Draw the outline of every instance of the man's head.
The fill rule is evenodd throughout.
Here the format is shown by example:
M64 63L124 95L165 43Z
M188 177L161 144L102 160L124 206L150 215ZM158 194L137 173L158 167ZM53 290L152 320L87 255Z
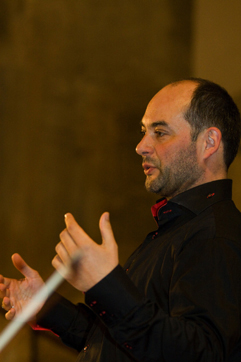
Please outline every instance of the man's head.
M190 123L192 130L192 140L196 141L198 136L201 131L212 126L216 127L221 131L224 150L224 160L227 170L233 161L238 151L240 140L241 131L240 114L236 105L231 97L224 88L210 81L198 78L191 79L198 85L194 93L190 105L184 115L185 119Z
M225 90L210 82L198 79L190 79L173 83L160 90L149 103L142 121L142 129L143 137L136 150L143 158L143 165L146 176L146 189L171 199L177 194L200 184L225 177L228 166L237 153L240 135L240 117L236 106ZM225 115L221 122L219 115L224 112L224 107L227 114L227 125ZM232 147L232 156L229 155L229 147ZM221 111L215 111L215 107L220 107ZM234 138L231 131L236 134ZM235 138L235 145L233 143Z

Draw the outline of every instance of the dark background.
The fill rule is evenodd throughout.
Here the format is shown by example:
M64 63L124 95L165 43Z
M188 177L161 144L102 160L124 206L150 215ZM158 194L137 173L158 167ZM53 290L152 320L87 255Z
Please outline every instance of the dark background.
M32 267L37 269L45 279L53 272L51 261L55 253L54 248L59 240L58 235L64 227L64 214L71 211L79 223L96 241L100 241L98 222L101 212L110 211L114 232L119 245L121 264L142 241L147 233L156 227L149 210L156 197L145 192L141 158L135 152L135 147L140 138L139 124L149 100L160 88L172 81L193 75L194 1L190 0L40 0L0 0L0 164L1 168L0 191L1 254L0 273L13 277L21 276L13 268L10 258L14 252L19 252ZM75 353L58 344L55 337L47 338L45 333L33 332L26 326L4 351L2 357L4 362L40 362L46 359L61 362L75 360ZM83 296L65 283L60 289L63 294L75 302L83 300ZM6 324L3 312L0 316L0 332Z

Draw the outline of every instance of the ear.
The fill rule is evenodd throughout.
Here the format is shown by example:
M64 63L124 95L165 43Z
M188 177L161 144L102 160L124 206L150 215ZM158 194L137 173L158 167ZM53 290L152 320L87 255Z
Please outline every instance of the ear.
M220 149L222 137L222 133L221 132L218 128L214 127L209 127L211 128L206 129L203 134L203 141L204 141L203 145L204 147L203 152L204 159L207 159L208 158Z

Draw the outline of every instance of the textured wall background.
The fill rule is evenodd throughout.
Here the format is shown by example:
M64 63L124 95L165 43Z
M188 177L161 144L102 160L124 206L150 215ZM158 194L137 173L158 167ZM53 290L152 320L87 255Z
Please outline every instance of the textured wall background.
M94 239L99 240L98 220L101 213L106 210L110 210L112 223L119 246L122 263L149 231L155 227L149 209L155 197L147 194L144 188L144 179L140 157L136 155L134 150L139 138L139 124L147 103L156 91L170 81L191 75L192 13L192 0L162 0L102 0L1 0L0 5L0 105L1 124L0 139L0 156L1 174L0 187L1 209L1 274L16 277L20 276L11 265L10 257L13 252L20 252L24 258L46 278L52 273L51 263L59 232L64 228L63 215L70 210L83 227ZM33 339L30 329L25 327L2 354L3 362L21 362L50 360L57 361L75 360L75 354L47 340L43 336ZM83 297L65 284L60 290L73 301L78 301ZM39 350L39 358L33 360L31 348L37 343ZM0 318L0 331L6 323L2 314Z
M141 161L133 150L139 138L139 123L147 103L154 93L167 82L190 74L190 5L188 0L180 7L177 1L137 1L103 1L50 0L44 1L19 0L10 2L6 1L1 2L3 22L1 28L1 76L2 92L1 113L2 117L1 142L2 175L1 180L1 214L3 238L6 247L4 251L7 255L18 249L44 273L48 273L40 255L44 252L44 258L47 266L53 254L53 248L58 238L55 231L63 229L63 213L71 210L84 227L95 236L98 231L97 221L101 212L108 208L111 212L113 222L124 241L133 240L135 226L142 225L134 216L142 199L142 208L148 198L144 192ZM9 260L3 260L3 267L9 269Z
M241 44L240 40L241 26L241 2L238 0L231 0L228 2L224 0L196 0L194 3L192 21L193 26L192 29L193 38L192 49L192 75L198 76L212 80L224 86L232 96L241 110ZM233 196L237 206L241 211L241 167L241 148L235 160L230 168L229 177L233 179Z
M241 4L240 0L122 0L0 0L0 161L1 173L0 186L1 246L0 273L10 276L20 277L11 265L10 256L17 251L46 278L52 273L51 263L59 232L64 228L63 215L70 210L79 222L94 239L99 240L98 220L101 213L106 210L110 211L112 223L119 246L122 263L154 226L149 209L155 198L145 191L141 160L134 150L139 138L139 123L148 102L155 92L167 83L176 79L191 76L206 77L225 86L241 108L241 73L240 69L241 49L240 37L241 29ZM2 362L42 362L47 359L60 362L75 361L75 353L62 346L54 336L46 338L46 333L31 332L31 328L25 327L4 351L0 357ZM240 172L241 152L230 169L230 177L234 177L234 199L241 210ZM66 284L61 287L61 292L76 303L83 297ZM2 312L0 318L0 331L7 325ZM39 353L35 355L35 346Z

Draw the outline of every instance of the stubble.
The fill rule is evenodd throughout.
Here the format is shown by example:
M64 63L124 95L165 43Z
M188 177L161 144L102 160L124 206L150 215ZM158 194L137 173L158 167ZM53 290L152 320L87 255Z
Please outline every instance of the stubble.
M197 185L202 177L203 172L199 166L197 161L196 148L196 143L192 142L188 148L181 150L175 154L175 157L170 157L170 162L166 165L162 165L160 160L152 160L151 157L147 157L144 159L147 163L149 162L155 166L159 173L156 177L147 176L145 184L147 191L158 194L163 197L170 199L178 194L187 190Z

